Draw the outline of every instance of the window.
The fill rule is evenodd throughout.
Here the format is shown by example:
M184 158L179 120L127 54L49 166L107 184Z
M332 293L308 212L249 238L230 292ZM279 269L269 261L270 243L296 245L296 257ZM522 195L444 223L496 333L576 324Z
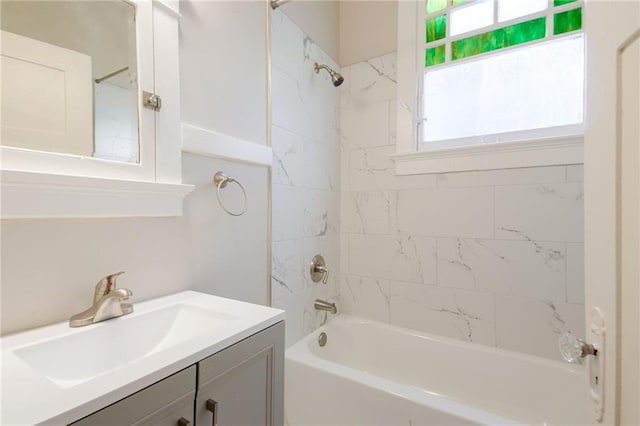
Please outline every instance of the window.
M584 86L584 39L582 31L583 0L422 0L413 11L401 2L399 7L398 86L399 126L408 125L403 105L415 107L412 119L411 142L398 141L398 159L401 164L410 153L436 154L434 158L473 153L474 157L486 160L482 163L462 161L466 165L453 167L460 170L576 163L582 162L582 149ZM412 46L418 65L412 70L406 65L409 53L408 31L404 28L412 20L418 23L414 36L418 40ZM491 152L510 152L508 161L488 157ZM552 151L531 156L531 150L538 148ZM413 102L407 102L412 90L420 96ZM420 76L412 87L408 80L411 74ZM517 150L527 154L513 155ZM414 170L416 157L412 158Z

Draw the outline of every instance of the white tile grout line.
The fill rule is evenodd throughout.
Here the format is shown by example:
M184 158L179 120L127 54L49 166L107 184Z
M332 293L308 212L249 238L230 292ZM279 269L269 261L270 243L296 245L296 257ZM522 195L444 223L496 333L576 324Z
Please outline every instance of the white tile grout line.
M493 212L493 228L492 233L494 239L496 236L496 186L493 186L493 198L492 202Z

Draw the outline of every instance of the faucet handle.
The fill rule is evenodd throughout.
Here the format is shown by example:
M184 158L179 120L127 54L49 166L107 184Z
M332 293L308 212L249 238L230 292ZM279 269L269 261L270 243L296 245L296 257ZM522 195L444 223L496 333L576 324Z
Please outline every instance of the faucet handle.
M322 255L315 255L312 260L310 267L310 275L313 282L318 282L322 279L323 284L327 284L328 280L329 272L324 259Z
M124 274L124 271L119 271L121 272L114 273L107 276L102 279L96 284L94 294L94 303L98 302L99 300L110 292L116 287L116 283L118 276Z

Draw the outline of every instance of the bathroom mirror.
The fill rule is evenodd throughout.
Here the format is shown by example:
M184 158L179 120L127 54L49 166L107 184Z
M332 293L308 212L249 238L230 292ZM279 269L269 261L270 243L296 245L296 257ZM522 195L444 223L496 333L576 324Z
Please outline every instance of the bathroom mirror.
M136 28L136 5L122 0L100 1L50 1L1 0L0 4L2 117L1 124L2 145L6 147L129 163L140 163L140 123Z
M182 200L194 187L182 183L179 60L179 0L0 0L0 45L2 73L0 164L0 218L156 217L182 215Z

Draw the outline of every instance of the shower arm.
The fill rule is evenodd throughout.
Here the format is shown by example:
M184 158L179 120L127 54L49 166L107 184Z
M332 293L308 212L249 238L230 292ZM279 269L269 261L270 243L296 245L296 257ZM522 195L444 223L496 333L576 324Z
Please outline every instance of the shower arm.
M334 74L335 72L335 71L326 65L322 64L323 65L320 65L317 63L314 64L314 69L316 73L319 73L320 69L324 69L330 73L330 74Z

